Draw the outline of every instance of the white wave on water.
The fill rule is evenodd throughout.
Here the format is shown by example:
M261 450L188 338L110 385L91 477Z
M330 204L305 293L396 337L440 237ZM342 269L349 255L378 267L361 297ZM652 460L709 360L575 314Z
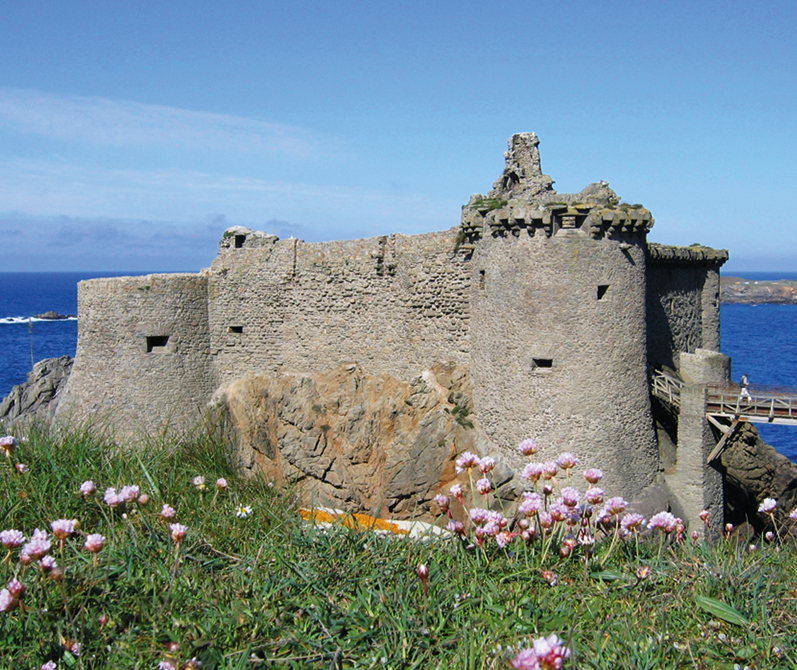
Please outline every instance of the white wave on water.
M0 325L7 324L22 324L46 322L77 321L77 317L69 316L67 318L61 319L47 319L35 317L10 317L0 318Z

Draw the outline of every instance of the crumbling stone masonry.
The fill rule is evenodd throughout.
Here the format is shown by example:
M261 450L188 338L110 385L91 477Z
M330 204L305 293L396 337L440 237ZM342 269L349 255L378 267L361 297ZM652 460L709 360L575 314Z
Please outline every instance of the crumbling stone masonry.
M468 375L467 389L435 396L434 407L455 413L465 408L476 435L474 448L500 457L510 474L523 464L513 447L525 437L534 436L547 459L566 449L578 453L586 464L604 469L606 489L633 498L659 480L663 469L654 426L648 380L648 365L679 369L680 354L719 348L719 269L728 253L699 247L665 247L645 242L654 219L644 206L623 204L605 181L593 184L576 194L558 194L540 167L537 136L530 132L511 137L504 171L486 196L474 195L462 209L461 225L446 231L412 236L394 235L349 241L310 244L237 227L226 230L213 265L200 273L89 280L79 284L79 339L75 363L58 416L109 422L122 434L195 425L213 398L223 405L229 389L254 375L261 377L263 394L280 375L322 375L356 363L358 374L412 386L419 378L439 387L429 370L450 365ZM316 491L337 501L364 500L363 496L345 496L335 482L353 482L343 450L322 469L303 465L301 454L290 462L292 476L316 481ZM413 453L373 463L390 495L401 497L389 483L424 449L415 443ZM337 445L323 397L315 426L312 412L300 411L304 433L318 436L322 420L325 438ZM275 422L258 459L259 467L276 467L282 431ZM443 463L424 491L413 489L414 503L422 508L446 480ZM445 453L463 448L452 436ZM371 512L379 505L369 497ZM395 389L396 398L410 393Z

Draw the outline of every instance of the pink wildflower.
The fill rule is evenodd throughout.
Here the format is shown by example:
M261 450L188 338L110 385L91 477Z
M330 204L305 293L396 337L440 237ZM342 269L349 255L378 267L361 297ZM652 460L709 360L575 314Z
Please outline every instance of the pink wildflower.
M165 660L159 663L156 670L177 670L176 666L169 661Z
M79 491L81 495L85 498L92 496L96 491L96 486L92 480L85 480L81 485Z
M593 485L597 483L603 478L604 474L601 469L595 468L588 468L583 474L584 478L588 483Z
M451 486L450 491L451 495L455 498L462 504L464 499L463 489L461 484L455 484Z
M140 494L140 490L138 486L134 485L129 485L122 487L119 493L119 497L125 502L134 502L138 498Z
M103 535L96 533L92 534L89 534L86 538L84 546L90 552L95 554L102 550L106 539Z
M581 495L579 491L573 487L564 487L561 492L562 503L568 507L576 507L579 503Z
M434 498L435 503L437 503L443 513L447 513L450 508L450 499L446 496L442 494L437 494Z
M562 452L557 459L558 466L564 470L569 470L575 467L580 461L573 453L569 452Z
M534 641L534 650L538 658L541 670L560 670L565 660L570 656L571 652L564 644L564 642L555 635L551 635L546 638L540 638Z
M19 547L23 545L26 539L24 535L20 530L11 529L0 532L0 542L8 551Z
M608 513L614 516L617 516L625 511L628 506L628 502L622 497L612 497L605 501L605 508Z
M700 538L700 534L697 530L693 530L690 534L691 537L694 545L695 544L696 545Z
M424 564L419 564L416 568L416 573L422 583L424 591L424 595L427 596L428 594L428 587L429 571L428 567Z
M4 612L8 612L14 609L18 604L18 600L14 598L10 593L8 589L4 588L0 591L0 611Z
M7 458L10 458L13 454L18 444L17 439L10 435L6 435L8 436L0 437L0 448L4 451Z
M759 513L772 514L778 505L777 500L770 498L765 498L761 503L758 509Z
M45 555L40 559L39 564L43 572L47 573L54 569L58 567L55 559L50 555Z
M30 541L21 548L20 561L25 565L41 558L51 550L51 543L46 532L36 528Z
M539 480L543 473L543 464L539 463L528 463L523 469L521 473L521 477L529 480L535 483Z
M524 440L517 446L517 450L523 455L530 456L537 453L538 448L536 443L533 439L529 438Z
M150 497L146 494L141 494L136 501L137 504L141 506L146 506L148 505L150 501Z
M651 570L650 566L644 565L637 568L636 573L637 579L641 581L645 580L651 575Z
M489 479L485 478L481 478L475 483L475 487L478 492L483 495L488 495L493 489L492 484Z
M490 520L485 523L481 528L482 532L486 535L492 536L496 536L501 530L499 524L494 521Z
M7 588L12 597L20 601L24 596L27 589L18 579L14 578L8 584Z
M218 490L227 489L228 487L228 483L226 479L222 477L216 480L216 487Z
M556 502L550 506L549 511L551 516L555 521L560 522L564 521L568 517L569 513L569 508L562 503Z
M176 523L174 524L170 524L169 527L171 531L171 535L174 542L178 544L182 542L186 537L188 528L182 524Z
M57 666L55 662L51 660L47 661L47 662L40 666L40 670L57 670Z
M504 548L510 544L512 540L513 536L511 532L505 531L500 531L495 537L497 543L500 548Z
M525 516L533 516L543 508L543 500L538 494L534 493L532 494L524 494L524 500L519 504L518 511Z
M539 662L533 649L526 648L520 651L511 662L512 667L516 670L540 670Z
M558 471L559 467L558 463L554 461L550 461L542 464L543 476L547 481L555 477Z
M20 474L24 474L28 472L29 472L29 468L26 464L22 463L17 463L15 467L17 472Z
M658 529L668 535L676 529L677 521L676 517L670 513L665 511L663 511L654 515L649 521L647 525L648 529Z
M164 504L160 513L160 516L165 519L171 519L176 516L176 512L169 504Z
M598 505L602 503L604 499L604 493L603 489L596 487L592 487L585 492L585 498L590 504L594 505Z
M489 515L487 510L480 508L472 508L469 512L472 521L478 525L485 523L489 519Z
M107 488L104 495L104 502L112 508L114 508L122 504L124 500L117 492L115 488Z
M478 469L482 474L486 474L494 469L496 465L496 461L492 457L486 456L481 458L478 465Z
M59 519L51 523L51 528L55 537L60 541L62 541L75 532L76 528L77 520Z
M797 523L797 508L796 508L789 513L789 517L793 522Z
M538 514L538 519L541 527L546 530L550 529L553 525L554 521L552 515L549 513L541 510Z
M461 473L472 468L477 467L480 461L479 457L471 452L465 451L455 461L456 472Z
M462 522L452 519L451 519L446 526L446 530L457 535L463 535L465 530L464 525Z
M643 515L636 513L630 512L625 514L621 522L621 526L626 532L638 533L645 521L645 519Z
M775 534L771 531L767 531L765 534L765 539L766 541L771 543L775 538Z
M202 490L205 488L205 477L200 475L201 476L196 476L192 479L192 483L197 489Z

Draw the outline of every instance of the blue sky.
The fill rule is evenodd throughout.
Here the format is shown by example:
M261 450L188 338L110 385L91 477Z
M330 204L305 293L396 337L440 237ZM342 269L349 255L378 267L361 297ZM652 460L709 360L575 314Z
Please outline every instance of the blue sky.
M797 167L795 5L787 2L467 2L212 2L148 1L1 2L0 15L0 267L6 271L67 270L195 270L210 265L224 228L236 224L312 241L447 229L458 224L460 208L473 192L486 193L502 170L506 141L513 132L534 131L540 136L543 168L560 192L571 192L604 178L626 201L645 204L657 218L650 240L671 244L701 243L731 250L726 270L797 270L797 237L792 220Z

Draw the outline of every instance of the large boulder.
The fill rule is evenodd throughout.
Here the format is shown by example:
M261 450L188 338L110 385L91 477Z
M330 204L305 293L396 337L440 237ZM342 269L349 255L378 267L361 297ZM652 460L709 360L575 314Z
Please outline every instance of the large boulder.
M422 517L437 513L429 501L456 480L454 458L464 450L484 453L488 441L471 415L471 383L468 371L456 364L437 364L408 383L387 375L371 375L354 363L328 372L279 372L273 375L250 375L232 382L216 394L217 405L230 419L241 465L276 481L296 481L301 502L397 518Z
M64 387L72 369L73 359L68 356L44 359L35 364L32 371L27 375L27 381L14 387L8 396L0 402L0 421L6 426L28 424L34 422L49 423L53 416L59 400L59 394Z
M793 525L787 514L797 506L797 465L763 441L754 425L746 423L741 426L720 458L722 466L726 469L726 521L737 526L747 522L759 533L771 526L771 519L766 515L758 512L759 505L766 498L773 498L779 502L774 517L779 527L790 530Z

